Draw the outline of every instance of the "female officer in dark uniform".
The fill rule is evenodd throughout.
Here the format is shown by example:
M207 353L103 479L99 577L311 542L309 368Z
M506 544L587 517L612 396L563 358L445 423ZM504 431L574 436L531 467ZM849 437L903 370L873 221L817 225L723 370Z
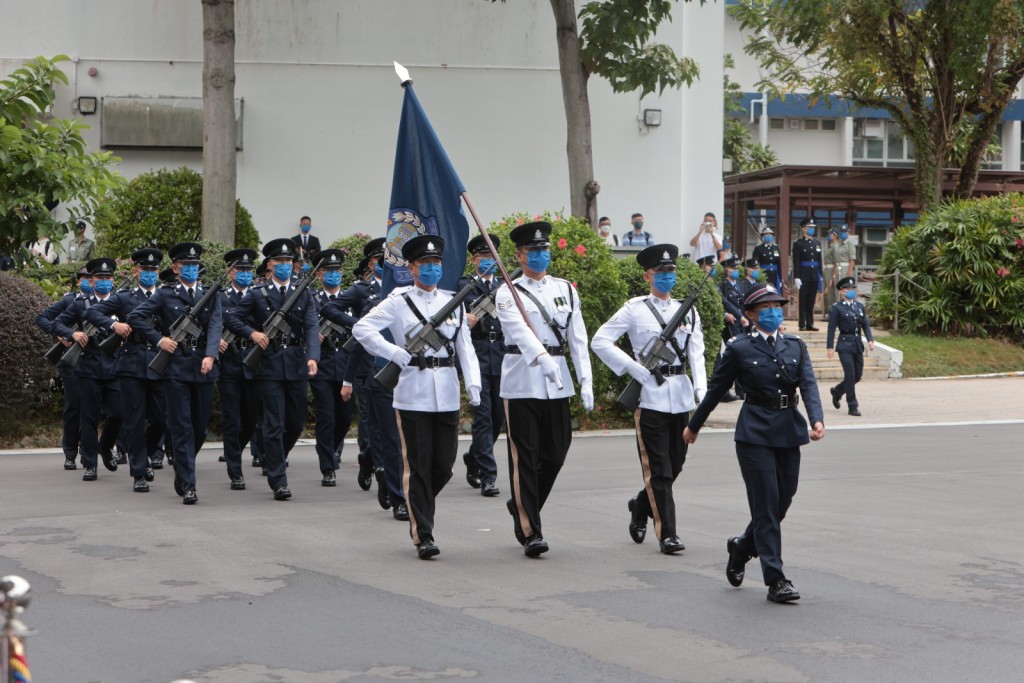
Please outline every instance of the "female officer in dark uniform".
M746 389L745 404L740 411L735 432L735 448L746 488L751 520L744 533L727 541L729 560L725 571L730 584L737 587L742 583L745 563L752 557L760 557L768 600L781 603L799 599L799 594L784 574L781 556L781 525L797 488L800 460L800 446L808 443L807 423L798 410L798 387L813 427L809 439L820 440L825 433L821 406L814 374L805 344L797 337L788 337L777 331L783 320L781 305L785 300L772 285L760 285L750 289L744 301L745 316L755 325L754 331L730 340L710 382L707 393L684 430L684 441L693 444L701 427L735 381L739 379Z
M841 398L845 395L847 399L848 413L853 416L860 416L859 405L855 391L855 385L862 378L864 345L861 338L862 330L871 351L874 347L873 337L865 308L860 302L856 301L856 283L853 277L844 277L835 285L842 298L830 308L827 338L827 357L831 360L838 351L844 374L843 380L830 390L833 406L839 410ZM840 333L838 344L834 344L837 327Z

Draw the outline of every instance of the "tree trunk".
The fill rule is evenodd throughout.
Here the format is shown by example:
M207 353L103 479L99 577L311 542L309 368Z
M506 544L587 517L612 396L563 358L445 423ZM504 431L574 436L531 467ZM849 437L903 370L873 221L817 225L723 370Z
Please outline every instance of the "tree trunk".
M985 115L980 122L974 136L970 141L960 172L955 191L957 197L968 198L972 195L979 176L980 167L986 151L1002 116L989 113ZM1003 108L997 110L1002 113Z
M560 71L567 126L567 152L569 171L571 213L588 221L592 227L597 226L597 207L596 196L600 186L593 179L592 129L587 85L589 75L582 61L579 39L575 4L573 0L550 0L555 18Z
M235 239L236 171L236 124L234 104L235 71L234 62L235 41L234 0L202 0L203 16L203 117L204 128L203 171L202 239L234 246Z
M933 140L931 145L917 146L914 181L916 198L918 205L918 213L921 214L938 205L942 198L942 184L946 150L944 146L935 144Z

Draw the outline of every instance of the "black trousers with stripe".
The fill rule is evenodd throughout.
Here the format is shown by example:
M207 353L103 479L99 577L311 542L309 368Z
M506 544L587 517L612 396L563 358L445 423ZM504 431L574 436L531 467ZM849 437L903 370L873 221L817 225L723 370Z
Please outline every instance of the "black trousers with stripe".
M643 475L644 487L636 496L636 511L654 520L656 537L660 540L676 535L676 518L673 485L685 462L687 446L681 435L688 421L688 413L666 413L649 409L638 408L634 414L638 452Z
M859 408L859 403L856 396L855 385L862 379L864 363L864 357L862 353L838 352L839 357L844 373L843 380L832 389L841 400L845 394L847 401L848 408Z
M542 536L540 513L552 489L558 474L564 463L572 439L569 399L505 399L508 440L510 482L515 510L515 529L528 538L532 536Z
M403 466L402 484L410 520L410 535L415 545L433 540L433 532L436 497L452 477L458 448L459 411L431 412L396 410Z

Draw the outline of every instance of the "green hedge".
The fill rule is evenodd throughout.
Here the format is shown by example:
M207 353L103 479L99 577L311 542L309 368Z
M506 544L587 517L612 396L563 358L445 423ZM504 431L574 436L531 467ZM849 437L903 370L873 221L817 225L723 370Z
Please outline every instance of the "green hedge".
M363 249L366 243L372 239L371 235L361 232L357 232L352 235L336 240L329 245L329 248L340 249L347 253L344 264L342 275L342 290L346 289L353 284L354 280L353 272L359 262L363 257Z
M916 225L902 227L885 250L879 269L880 281L876 284L870 309L875 320L892 323L897 309L893 274L899 269L901 280L898 306L900 331L952 335L1009 337L1019 341L1024 332L1024 308L1020 304L1024 294L1024 195L1015 193L980 199L951 201L922 216Z

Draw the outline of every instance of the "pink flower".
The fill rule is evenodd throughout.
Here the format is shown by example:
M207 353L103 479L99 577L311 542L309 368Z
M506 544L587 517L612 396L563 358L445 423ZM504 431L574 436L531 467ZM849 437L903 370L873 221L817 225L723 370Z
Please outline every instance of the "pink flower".
M1017 238L1015 243L1018 249L1024 248L1024 239L1020 238Z
M561 249L565 249L567 246L567 242L565 238L560 238L558 242L558 247Z
M543 218L541 214L537 214L533 217L535 221L539 221Z
M577 288L577 283L575 282L571 282L571 285L575 288Z
M997 270L997 274L1001 277L1005 277L1004 278L1010 275L1011 271L1007 268L1003 267L1001 267Z
M523 225L523 221L524 222L522 218L518 218L516 222L516 225L519 226Z
M1015 223L1020 223L1021 221L1021 216L1019 215L1014 215L1012 218L1012 222Z
M575 249L576 252L581 256L585 255L586 251L586 247L579 243Z

